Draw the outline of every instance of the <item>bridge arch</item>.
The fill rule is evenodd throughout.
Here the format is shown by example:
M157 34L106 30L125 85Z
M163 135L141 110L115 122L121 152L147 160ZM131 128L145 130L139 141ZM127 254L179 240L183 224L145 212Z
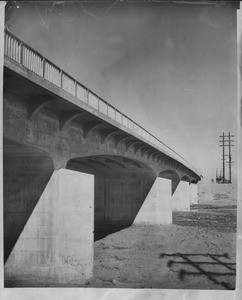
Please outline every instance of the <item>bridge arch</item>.
M172 194L172 196L175 191L180 181L180 177L179 176L175 171L171 170L165 170L161 172L158 175L158 177L169 179L171 180L172 184L171 183Z
M181 179L183 181L185 181L190 183L191 180L188 176L184 175L186 176L182 176Z
M148 166L136 160L116 155L98 155L94 156L79 157L68 161L66 168L72 170L85 173L94 174L94 239L97 240L104 237L109 234L130 226L131 226L157 176L155 171Z

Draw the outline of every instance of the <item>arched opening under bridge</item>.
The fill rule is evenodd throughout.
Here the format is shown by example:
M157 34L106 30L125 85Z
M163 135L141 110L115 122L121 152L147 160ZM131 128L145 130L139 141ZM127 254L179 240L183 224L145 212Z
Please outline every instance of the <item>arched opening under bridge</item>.
M150 189L156 178L156 174L151 168L140 162L126 157L111 155L97 155L95 156L80 157L69 160L66 166L67 169L94 175L94 240L101 239L109 234L131 226Z

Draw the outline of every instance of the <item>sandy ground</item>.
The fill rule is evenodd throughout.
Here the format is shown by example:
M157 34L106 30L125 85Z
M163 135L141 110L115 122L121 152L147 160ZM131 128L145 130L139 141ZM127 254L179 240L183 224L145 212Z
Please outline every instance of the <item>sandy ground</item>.
M152 288L175 289L235 289L236 257L236 218L237 206L235 185L218 185L204 184L199 186L198 194L199 204L193 205L190 212L173 212L173 225L159 226L133 226L112 234L94 243L94 277L82 287L131 288ZM30 286L27 281L14 282L14 287ZM5 282L5 287L12 286L12 283ZM38 282L34 286L40 286Z
M235 289L236 259L235 255L236 249L236 185L215 185L215 186L208 185L199 187L199 204L193 206L190 212L173 212L173 224L164 226L133 226L110 235L94 243L94 278L85 285L91 287L136 288L195 289Z

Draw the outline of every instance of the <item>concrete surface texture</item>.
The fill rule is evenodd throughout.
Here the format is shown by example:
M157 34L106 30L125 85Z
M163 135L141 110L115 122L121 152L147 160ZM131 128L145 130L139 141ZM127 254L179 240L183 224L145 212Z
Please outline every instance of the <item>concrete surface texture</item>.
M40 282L39 286L67 284L80 284L92 275L92 263L93 231L95 241L111 233L132 225L137 215L136 221L155 224L171 224L172 220L171 204L178 210L189 210L190 200L189 182L198 182L200 175L167 153L159 150L140 137L132 130L109 118L80 100L5 56L4 67L3 127L4 215L4 237L5 281L13 281L25 278L29 282Z
M190 209L190 201L191 189L189 183L185 181L180 181L177 187L172 196L172 210L175 211L189 211Z
M236 183L228 184L220 184L214 183L207 181L203 180L197 185L198 193L198 202L201 203L207 203L216 201L217 203L220 202L222 203L224 201L229 200L232 202L237 202L237 185Z
M213 200L212 204L197 203L190 211L173 212L173 224L167 225L150 225L140 226L134 225L96 242L94 248L94 276L88 285L90 287L123 288L143 288L153 289L157 288L170 289L228 290L235 289L236 267L238 272L240 260L236 260L236 227L237 204L233 199L233 184L226 187L218 184L216 192L226 191L227 198L220 204L220 200ZM231 299L232 295L227 293L227 299ZM210 299L209 295L200 299ZM173 299L183 298L178 296Z
M190 186L190 204L197 204L198 202L198 197L197 184L195 184L191 183Z
M133 223L134 225L141 224L159 225L163 224L165 225L172 224L172 220L171 197L171 180L162 178L156 178L156 179L149 192Z
M97 155L117 155L137 160L147 165L154 170L157 174L167 169L172 170L178 174L179 178L187 176L191 182L200 180L200 175L196 173L191 169L175 159L164 150L160 151L144 140L133 131L127 129L120 123L110 120L104 115L90 106L59 88L53 84L33 73L28 71L25 67L5 57L4 92L4 138L10 140L23 144L35 147L47 152L50 156L56 169L61 167L64 168L70 159L86 156Z
M41 286L57 286L63 283L71 285L85 283L87 279L92 276L93 262L93 241L94 219L93 211L94 201L94 179L93 175L85 174L69 170L61 169L53 173L46 187L18 239L5 265L5 281L25 281L31 286L38 284Z
M122 157L104 156L90 157L84 157L72 160L67 164L67 168L77 171L92 174L95 176L95 195L94 218L95 240L108 234L129 226L132 224L152 185L157 175L149 168L140 163L138 168L137 166L137 162L133 161L126 162L126 167ZM109 164L105 165L108 160Z

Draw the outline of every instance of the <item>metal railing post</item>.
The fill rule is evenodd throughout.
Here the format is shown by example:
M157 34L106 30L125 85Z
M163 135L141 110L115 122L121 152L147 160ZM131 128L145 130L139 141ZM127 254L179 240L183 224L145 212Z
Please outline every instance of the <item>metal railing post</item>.
M23 45L24 44L20 43L20 64L23 65Z
M60 70L60 87L63 88L63 72L64 71Z
M89 104L89 90L87 90L87 104Z
M38 52L13 35L12 33L5 30L5 47L4 52L6 56L22 65L42 77L63 89L64 83L63 73L68 78L74 82L74 96L77 97L78 93L78 83L86 90L86 96L87 104L91 105L90 104L90 91L62 70L57 66L49 61ZM127 123L125 126L129 129L132 130L143 138L149 143L156 145L156 147L162 151L168 151L172 157L179 157L179 160L185 161L185 165L191 165L189 162L168 146L154 136L142 127L126 116L114 107L109 105L106 101L101 100L94 92L93 94L97 98L98 104L98 111L100 111L101 105L100 101L102 101L106 104L107 108L107 116L110 116L109 109L110 106L114 112L114 120L120 124L124 125L124 117ZM67 86L66 91L73 95L73 87L72 83L69 89L68 80L67 81ZM43 64L43 72L42 75L38 68L41 66L41 60ZM120 116L120 121L117 121L117 116L118 112ZM58 78L56 78L56 74L60 74Z
M42 59L43 65L43 78L45 78L45 74L46 66L45 58Z
M77 99L77 81L75 81L74 84L75 85L74 90L74 95Z

